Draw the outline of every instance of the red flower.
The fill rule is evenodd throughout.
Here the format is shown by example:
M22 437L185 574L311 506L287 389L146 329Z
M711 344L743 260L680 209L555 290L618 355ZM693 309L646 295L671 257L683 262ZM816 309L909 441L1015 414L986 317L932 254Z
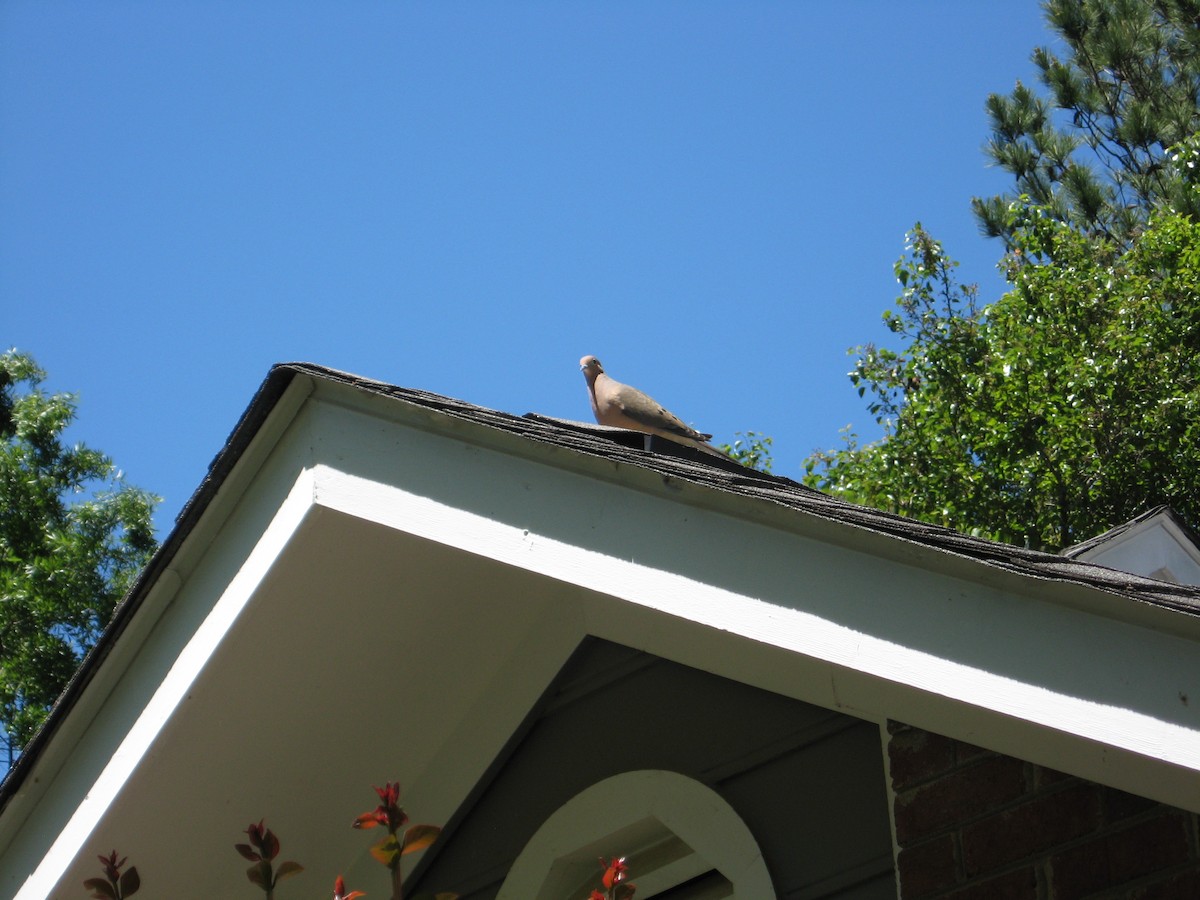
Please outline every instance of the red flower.
M104 867L105 876L115 883L120 879L120 868L127 862L127 857L117 861L117 851L114 850L108 857L102 855L97 857Z
M335 881L334 894L333 900L356 900L356 898L365 896L365 892L359 891L353 891L347 894L342 876L339 875Z
M253 862L266 861L271 861L278 855L280 848L278 839L273 832L263 826L265 819L256 824L252 823L245 831L249 838L251 844L236 844L235 848L246 858Z
M607 864L601 857L600 864L606 866L606 870L603 877L603 885L606 890L612 890L614 886L627 880L628 876L628 868L625 862L625 858L612 858Z
M392 834L396 834L408 821L408 817L398 803L400 791L399 783L387 782L384 788L373 787L382 802L374 811L360 815L353 821L353 827L361 829L383 826Z
M140 889L140 879L136 867L131 866L124 874L120 870L125 865L127 858L118 859L115 849L110 855L97 857L104 868L105 878L91 878L84 881L84 887L92 892L91 896L100 900L126 900Z
M373 787L380 798L382 806L395 806L398 802L400 790L400 783L387 782L384 788Z
M631 900L636 893L636 885L628 881L628 868L624 858L611 858L607 860L601 856L599 861L604 870L602 881L604 891L593 890L589 896L588 900Z

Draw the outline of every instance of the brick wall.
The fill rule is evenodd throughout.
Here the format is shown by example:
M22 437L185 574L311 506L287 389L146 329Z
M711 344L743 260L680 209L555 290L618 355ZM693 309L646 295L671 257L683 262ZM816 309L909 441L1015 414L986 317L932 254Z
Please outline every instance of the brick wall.
M894 791L898 873L903 900L1069 900L1086 897L1137 900L1200 899L1200 816L895 722L890 722L888 750Z

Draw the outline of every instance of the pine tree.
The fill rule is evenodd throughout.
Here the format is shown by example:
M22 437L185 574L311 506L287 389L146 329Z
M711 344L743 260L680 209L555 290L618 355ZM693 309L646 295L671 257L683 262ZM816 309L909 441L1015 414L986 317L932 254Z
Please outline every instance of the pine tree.
M1200 130L1200 0L1048 0L1043 5L1049 27L1061 39L1066 51L1062 57L1042 46L1032 56L1045 97L1019 82L1009 95L991 94L986 103L992 134L985 150L993 161L1014 176L1016 189L1006 194L972 201L984 234L1011 238L1006 219L1010 204L1021 194L1086 233L1107 236L1123 247L1143 229L1151 209L1160 204L1190 215L1200 214L1200 203L1165 163L1171 148Z

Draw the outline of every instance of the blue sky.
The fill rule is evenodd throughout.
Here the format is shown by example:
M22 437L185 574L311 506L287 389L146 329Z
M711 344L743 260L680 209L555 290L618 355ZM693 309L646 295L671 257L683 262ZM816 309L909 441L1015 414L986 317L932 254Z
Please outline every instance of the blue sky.
M1049 40L1036 0L824 3L808 2L259 2L114 0L99 4L7 0L0 11L0 343L30 352L51 375L47 387L79 395L78 438L112 456L131 482L165 497L156 521L164 534L273 363L301 359L499 409L591 420L578 358L596 353L614 377L642 388L720 442L748 429L774 436L776 473L798 477L811 450L837 445L843 425L874 434L866 409L847 379L849 346L888 339L879 318L899 293L891 268L916 220L940 238L987 298L999 292L997 244L978 236L968 199L1008 188L1008 179L985 164L985 96L1033 79L1030 50Z

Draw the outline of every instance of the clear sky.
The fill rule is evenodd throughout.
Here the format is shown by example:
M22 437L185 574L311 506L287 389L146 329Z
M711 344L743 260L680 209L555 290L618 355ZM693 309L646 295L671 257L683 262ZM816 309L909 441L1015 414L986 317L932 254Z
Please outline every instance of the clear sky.
M274 2L110 0L100 3L5 0L0 13L0 343L28 351L51 373L47 387L79 394L77 437L112 456L131 482L165 497L156 522L164 534L274 362L305 360L499 409L591 420L578 358L595 353L615 378L641 388L720 442L749 429L774 436L776 473L798 477L812 449L835 446L845 425L876 433L848 378L850 345L888 340L879 318L899 293L891 268L918 219L962 262L961 275L996 296L998 245L977 235L969 197L1006 189L1010 181L985 163L985 98L1034 77L1029 52L1049 39L1036 0L805 2Z

